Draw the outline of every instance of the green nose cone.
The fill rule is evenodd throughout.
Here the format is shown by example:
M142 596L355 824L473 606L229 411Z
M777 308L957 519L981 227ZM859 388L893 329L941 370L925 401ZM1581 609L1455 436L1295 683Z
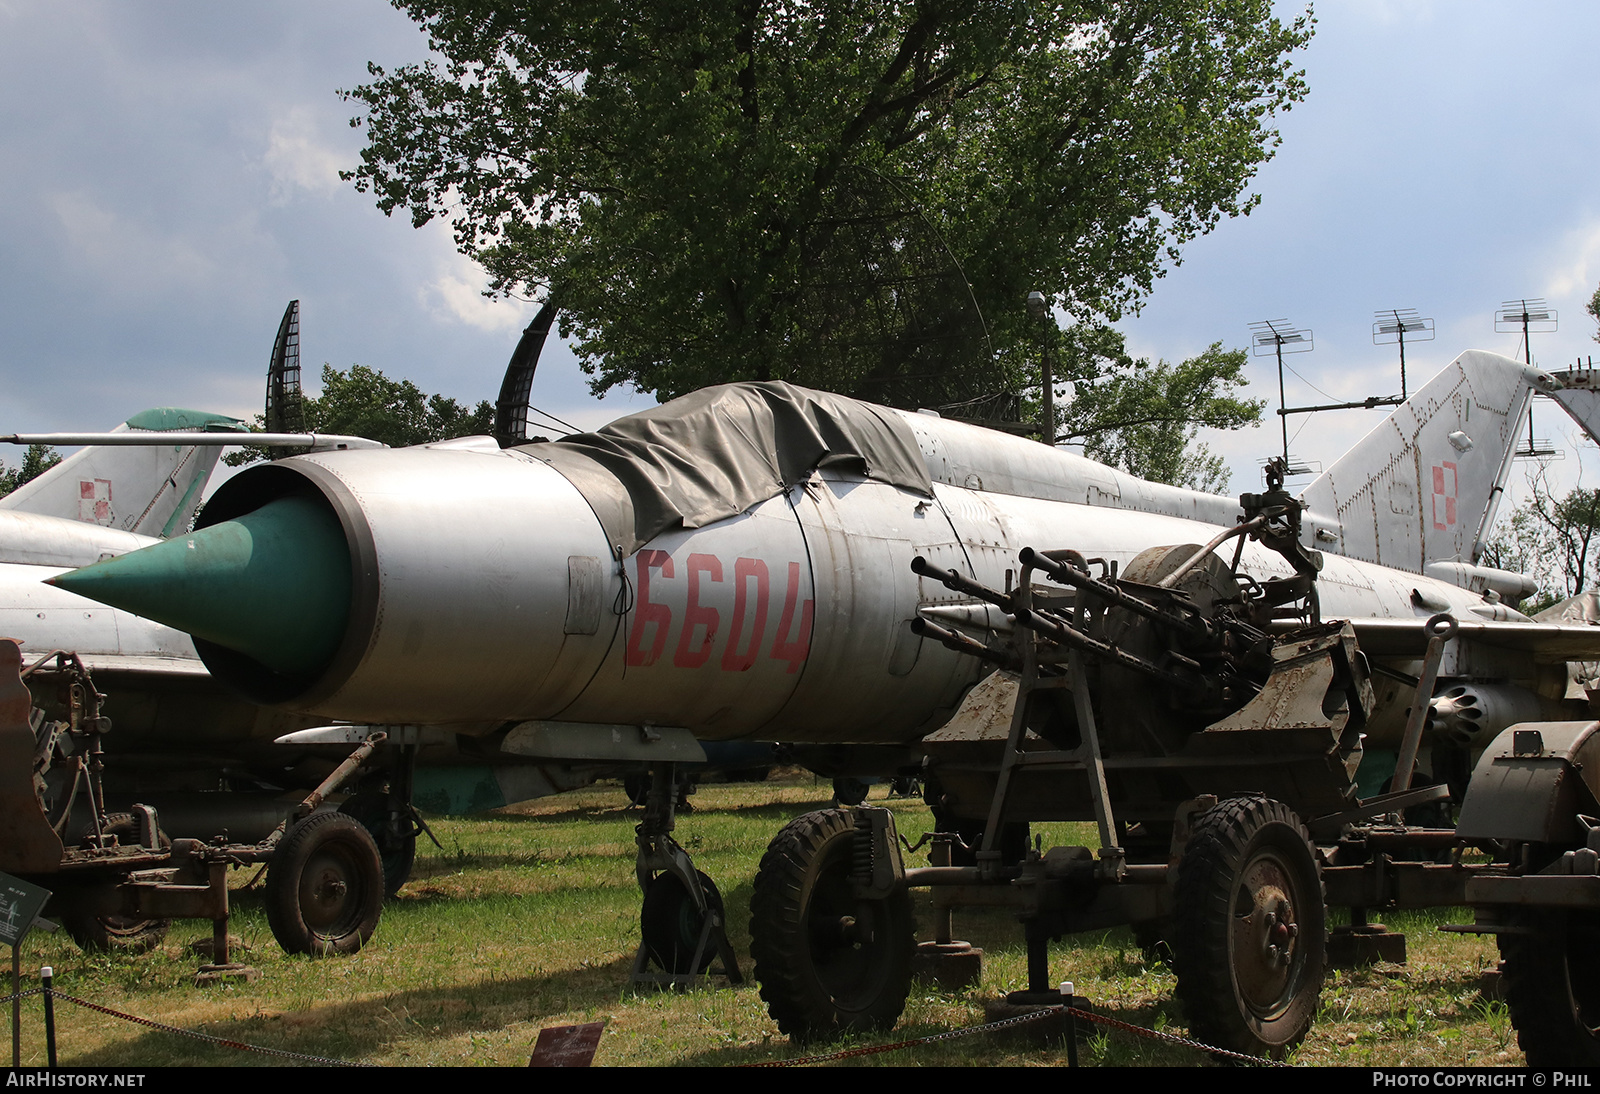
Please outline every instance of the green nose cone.
M137 614L248 656L280 674L301 675L318 672L326 666L341 642L348 615L351 591L350 559L344 533L335 514L307 497L279 498L248 514L53 578L50 583L79 595Z

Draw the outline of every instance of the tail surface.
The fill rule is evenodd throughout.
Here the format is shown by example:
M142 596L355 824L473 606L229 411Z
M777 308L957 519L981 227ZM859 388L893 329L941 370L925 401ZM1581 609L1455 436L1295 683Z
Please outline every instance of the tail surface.
M1581 368L1574 370L1556 372L1552 374L1561 385L1561 389L1549 394L1579 425L1590 439L1600 445L1600 373L1592 368Z
M222 451L219 446L190 447L166 444L129 447L89 446L69 456L59 464L0 499L0 508L75 520L161 538L185 530L192 521L207 482ZM198 430L217 425L243 426L234 418L199 411L163 408L141 412L112 432Z
M1535 391L1552 392L1560 385L1550 374L1493 353L1468 350L1414 394L1384 421L1306 488L1301 497L1309 507L1319 549L1421 574L1429 563L1450 560L1472 564L1477 561L1507 479L1529 399Z

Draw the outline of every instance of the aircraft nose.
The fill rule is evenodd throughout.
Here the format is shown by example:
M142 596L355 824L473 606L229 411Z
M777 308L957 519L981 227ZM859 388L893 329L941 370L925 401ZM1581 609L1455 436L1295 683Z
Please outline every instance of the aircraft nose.
M337 516L317 500L301 495L281 496L253 511L164 542L54 577L50 583L79 595L137 614L248 656L276 672L289 675L315 674L327 665L338 648L349 617L352 580L349 548Z

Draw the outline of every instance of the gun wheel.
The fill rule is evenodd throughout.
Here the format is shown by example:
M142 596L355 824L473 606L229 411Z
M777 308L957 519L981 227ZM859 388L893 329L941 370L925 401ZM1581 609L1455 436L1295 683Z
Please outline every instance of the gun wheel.
M345 954L357 952L372 935L380 918L384 891L384 876L378 848L367 828L350 816L335 812L314 813L291 828L272 856L265 887L265 902L269 926L284 951L314 955Z
M855 897L851 877L857 839L853 815L847 810L823 810L800 816L779 832L762 859L752 892L751 949L761 996L781 1031L797 1041L891 1028L901 1014L909 988L914 938L911 899L903 888L886 898L865 901Z
M89 910L99 905L98 900L78 899L64 892L57 900L62 925L76 944L85 952L139 954L153 949L164 940L171 926L171 919L146 919L117 914L101 915ZM138 842L138 821L129 813L113 813L106 816L105 833L123 843ZM163 847L171 845L164 832L158 837Z
M1178 979L1177 992L1190 1018L1192 1035L1201 1041L1237 1052L1280 1057L1304 1038L1316 1013L1324 969L1325 923L1324 895L1313 848L1297 815L1287 806L1260 796L1226 800L1201 816L1180 861L1175 900L1173 948Z
M1512 924L1531 933L1501 934L1498 939L1503 962L1503 982L1511 1019L1530 1068L1591 1067L1600 1065L1600 915L1591 910L1527 909L1519 910Z

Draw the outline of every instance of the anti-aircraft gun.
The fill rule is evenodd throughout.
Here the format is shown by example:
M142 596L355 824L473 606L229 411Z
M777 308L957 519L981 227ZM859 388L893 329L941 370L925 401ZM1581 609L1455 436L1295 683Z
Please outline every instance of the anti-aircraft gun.
M754 887L752 936L757 978L779 1027L802 1037L834 1028L870 1026L898 1016L912 964L909 889L933 888L936 937L919 948L932 963L974 965L971 949L954 938L951 910L974 905L1011 906L1024 926L1030 982L1011 1004L1059 1003L1046 962L1047 943L1067 933L1129 924L1145 939L1169 944L1195 1037L1234 1052L1281 1054L1304 1036L1315 1013L1328 954L1327 903L1351 905L1353 922L1331 940L1345 955L1404 943L1365 923L1364 909L1462 904L1468 879L1506 868L1464 863L1455 831L1404 826L1401 811L1448 797L1445 786L1409 786L1435 674L1456 623L1446 615L1429 620L1430 645L1390 792L1362 800L1354 781L1374 700L1368 663L1348 622L1321 620L1316 589L1321 557L1301 544L1299 503L1282 489L1282 465L1273 465L1265 494L1242 496L1243 520L1208 543L1150 548L1124 568L1065 549L1022 549L1016 583L998 590L917 558L912 567L974 602L923 609L917 632L996 666L950 722L924 740L926 777L940 814L959 830L935 835L929 868L905 865L888 810L820 813L797 819L774 841ZM1023 849L1004 836L1024 822L1094 821L1100 846ZM1239 566L1247 537L1268 546L1287 563L1283 574L1258 581ZM954 625L984 613L997 640L982 642ZM804 955L788 943L797 932L810 939Z

